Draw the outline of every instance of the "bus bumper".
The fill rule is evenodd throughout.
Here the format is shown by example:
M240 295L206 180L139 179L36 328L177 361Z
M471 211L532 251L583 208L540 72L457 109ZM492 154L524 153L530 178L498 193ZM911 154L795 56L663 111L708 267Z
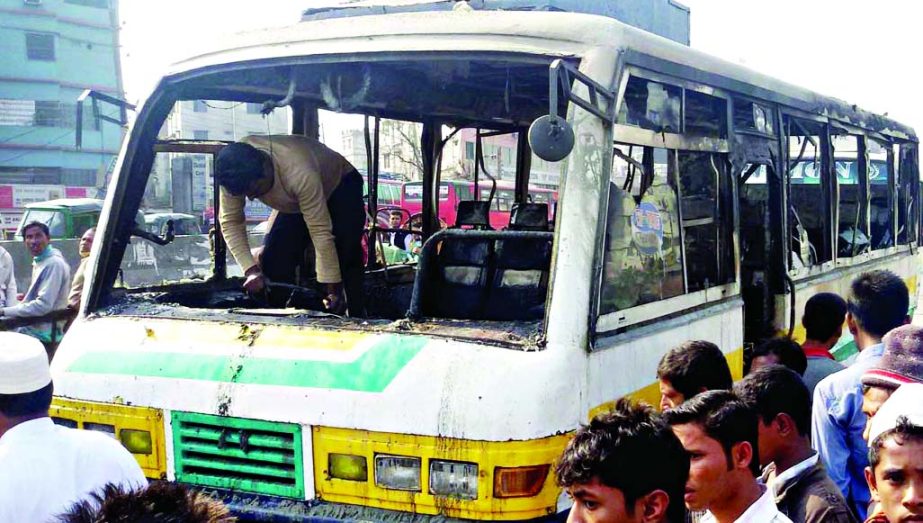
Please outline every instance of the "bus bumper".
M435 515L425 515L316 500L304 501L211 488L193 487L198 491L224 503L241 521L282 522L308 522L329 523L350 521L400 523L444 523L454 521L470 521ZM567 511L562 513L525 521L547 523L563 523L567 517Z

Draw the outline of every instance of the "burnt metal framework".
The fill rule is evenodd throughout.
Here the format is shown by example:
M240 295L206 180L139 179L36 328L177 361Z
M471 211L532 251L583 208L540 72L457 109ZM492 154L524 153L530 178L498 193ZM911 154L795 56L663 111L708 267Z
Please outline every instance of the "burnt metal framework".
M879 257L914 248L920 220L917 139L912 129L882 117L865 112L836 100L816 97L816 103L808 103L779 91L773 91L706 71L656 58L633 50L623 52L624 65L621 70L620 105L630 75L634 74L645 78L724 97L728 103L727 142L724 150L719 142L686 136L658 133L637 128L623 129L616 141L657 147L727 152L732 169L733 226L737 284L719 295L703 296L705 302L693 302L685 295L640 306L648 317L660 320L703 306L713 300L720 301L736 297L741 281L739 233L740 229L739 188L750 174L740 169L749 164L767 165L771 179L767 179L769 213L768 258L774 265L769 268L765 287L769 296L789 293L789 323L793 328L796 279L806 280L827 273L838 265L851 265L865 260L837 260L835 243L837 236L837 192L835 168L830 136L831 125L857 136L861 206L859 214L867 225L869 200L867 140L872 139L887 145L890 176L888 202L897 246L880 250ZM823 211L828 228L824 250L830 249L833 263L805 275L791 269L790 229L791 223L789 134L783 125L787 118L808 119L823 125L824 132L818 145L822 167ZM593 335L605 335L626 330L617 321L626 317L621 311L603 316L599 311L605 234L600 234L597 255L594 303L596 308L591 320ZM744 129L734 123L734 102L752 101L770 110L774 126L767 130ZM906 234L901 238L895 201L906 201L908 208L903 219ZM894 147L901 143L899 169L894 169ZM600 214L600 230L605 230L605 213ZM632 327L646 325L651 321L629 323ZM772 311L767 309L767 320L772 321ZM604 322L605 316L620 316Z
M258 62L235 63L182 73L165 79L143 107L132 130L113 191L110 224L104 231L99 277L87 296L89 311L99 308L111 290L118 273L119 263L130 240L131 230L120 217L129 215L139 205L153 162L159 129L176 101L206 99L261 103L269 97L280 98L287 94L292 83L298 84L292 99L293 132L317 137L319 108L364 114L375 119L386 118L423 123L422 142L424 179L433 183L423 183L423 211L424 235L438 230L437 210L439 164L443 145L442 126L485 128L506 132L521 132L520 151L529 149L521 140L532 120L545 112L545 76L505 70L510 67L527 71L545 71L553 58L541 55L495 52L447 53L393 52L377 54L359 63L354 56L331 55L272 59ZM433 100L400 87L427 72L436 60L460 61L480 64L484 78L458 84L466 93L463 100L454 100L444 94ZM362 100L345 97L337 101L355 105L331 107L317 88L323 77L319 72L329 75L371 72L375 80L370 89L379 91ZM480 105L467 103L475 86L491 99ZM459 113L431 110L441 104L455 104L465 109ZM398 96L398 103L386 105L375 103L374 96ZM226 252L222 241L216 241L216 259L225 260ZM504 84L508 88L510 78L515 80L518 91L504 93ZM215 273L219 277L226 274L224 263L218 260ZM576 59L568 58L559 61L574 70ZM528 159L517 162L520 170L529 165ZM527 186L516 195L522 199L527 193ZM501 118L486 117L493 112L500 111ZM377 161L373 161L373 176L377 179ZM369 156L377 158L377 151L367 150ZM370 191L377 190L377 183L370 183Z

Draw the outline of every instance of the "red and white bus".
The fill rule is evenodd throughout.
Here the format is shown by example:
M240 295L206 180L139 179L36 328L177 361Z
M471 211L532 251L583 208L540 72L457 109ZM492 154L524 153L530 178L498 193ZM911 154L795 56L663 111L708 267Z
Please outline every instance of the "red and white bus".
M457 210L459 202L474 199L475 189L473 182L461 180L448 180L440 182L438 218L450 226L456 223ZM513 184L509 182L499 181L492 201L489 217L491 227L498 229L508 227L512 206L515 201ZM412 215L422 211L422 181L403 183L400 206ZM549 204L549 219L553 218L552 214L558 191L533 185L529 187L530 202ZM487 200L490 196L492 184L489 180L479 181L480 200Z

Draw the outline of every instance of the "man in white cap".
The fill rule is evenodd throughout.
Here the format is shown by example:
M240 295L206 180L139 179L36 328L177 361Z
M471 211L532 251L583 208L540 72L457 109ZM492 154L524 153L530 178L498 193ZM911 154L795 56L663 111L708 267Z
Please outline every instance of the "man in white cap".
M0 332L0 522L45 522L64 512L74 503L81 500L110 482L128 489L145 487L147 482L138 464L129 452L115 440L101 433L67 428L55 425L48 415L53 389L46 352L42 344L34 338L13 332Z
M869 466L864 470L871 492L873 501L878 503L877 509L868 519L868 523L905 523L923 521L923 384L916 383L901 385L884 403L871 420L869 431Z

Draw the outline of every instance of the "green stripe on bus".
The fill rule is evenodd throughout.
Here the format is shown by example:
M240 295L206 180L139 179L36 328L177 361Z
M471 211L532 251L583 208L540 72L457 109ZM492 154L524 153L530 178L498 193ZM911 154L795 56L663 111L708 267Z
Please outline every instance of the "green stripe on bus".
M366 392L382 392L427 342L423 337L387 335L353 362L342 362L257 358L240 359L231 356L164 352L99 351L86 353L69 366L68 371L91 374L107 374L239 383L247 384L339 389Z

